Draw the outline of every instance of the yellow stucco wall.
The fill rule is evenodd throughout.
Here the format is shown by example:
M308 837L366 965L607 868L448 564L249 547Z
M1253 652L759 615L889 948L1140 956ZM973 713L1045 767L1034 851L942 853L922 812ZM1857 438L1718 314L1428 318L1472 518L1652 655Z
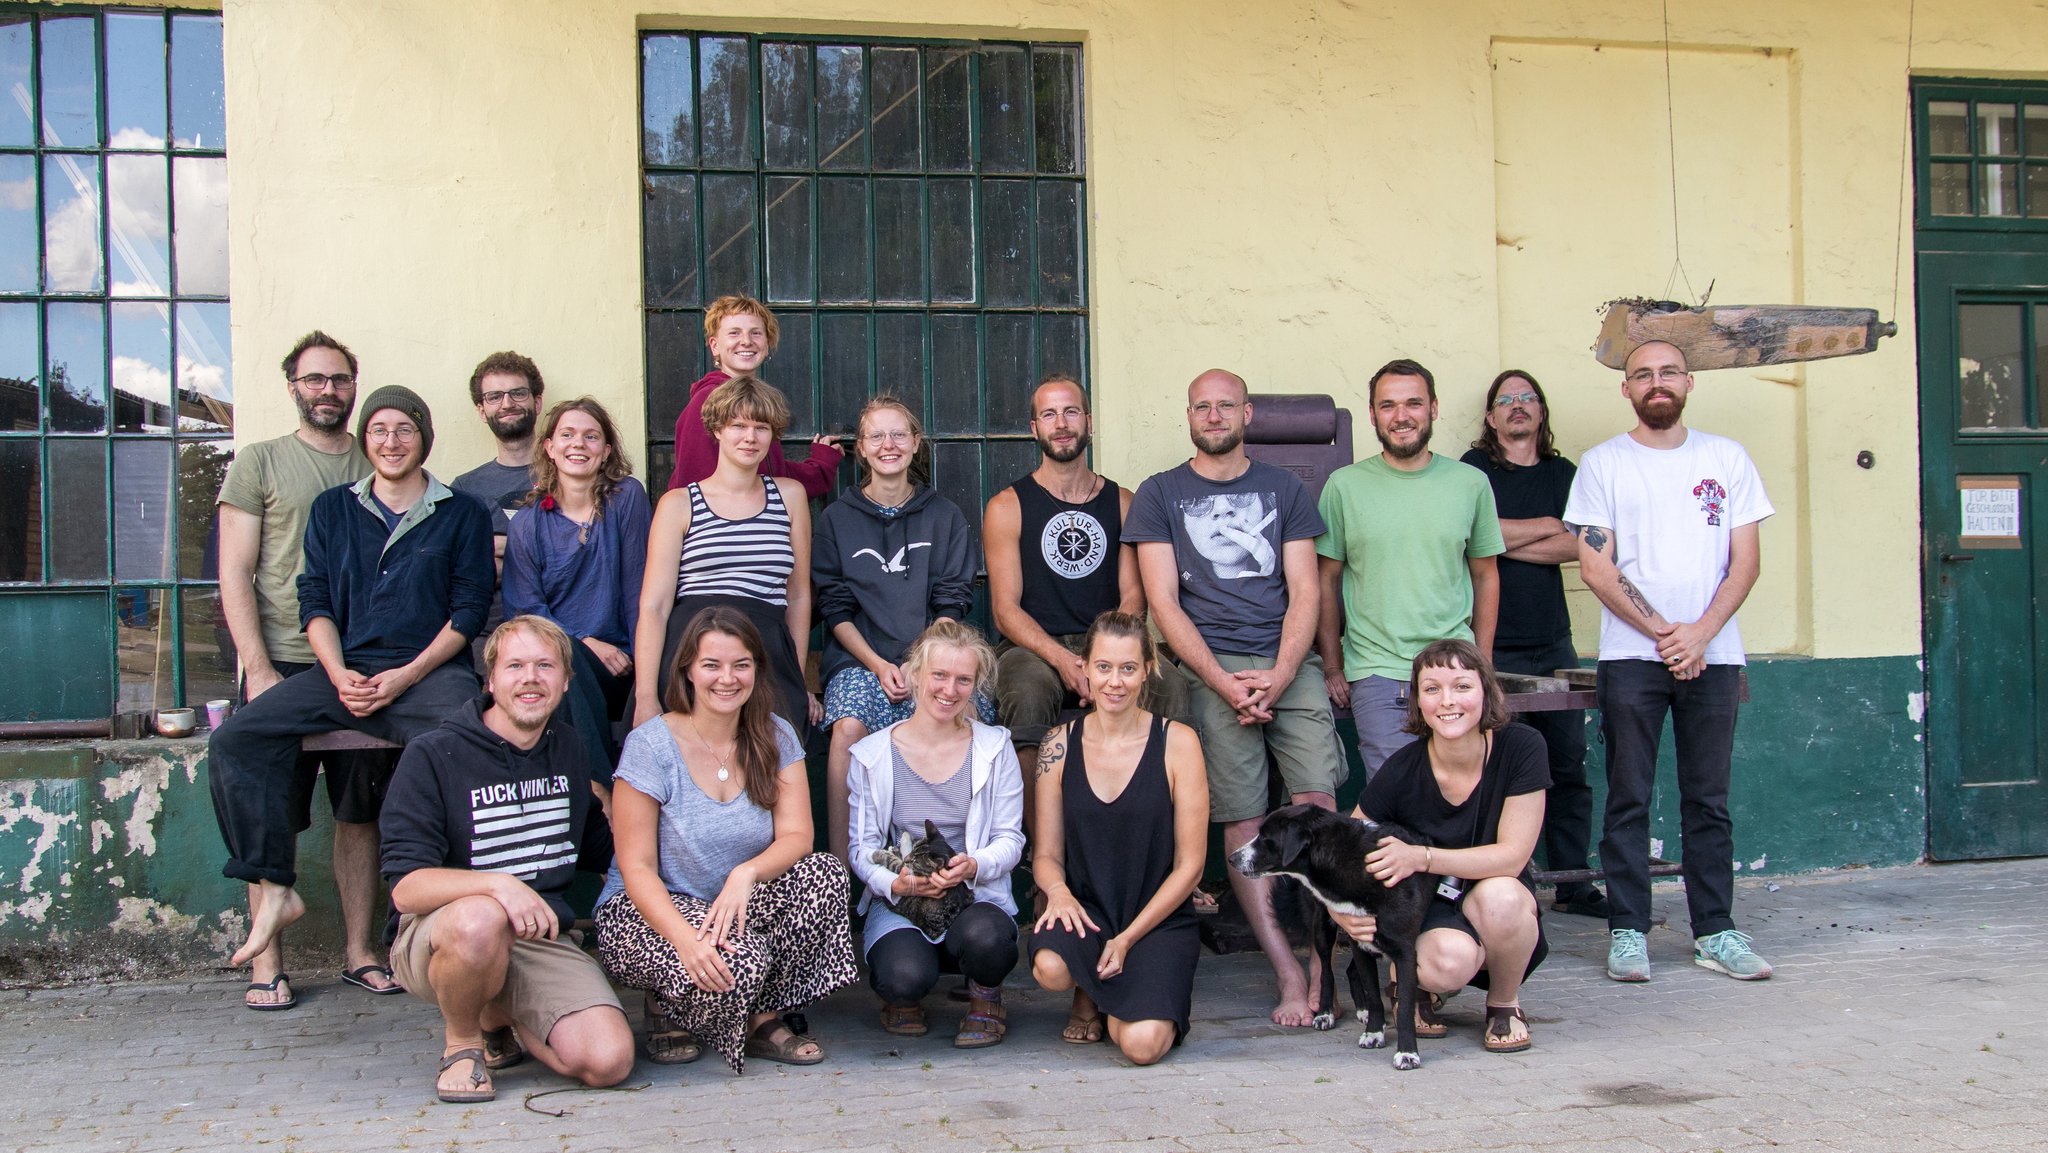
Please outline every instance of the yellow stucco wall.
M406 382L438 401L435 467L450 476L490 452L462 385L484 352L512 346L537 358L557 395L596 393L643 439L636 35L644 27L1067 39L1085 44L1093 348L1102 469L1128 483L1186 456L1180 388L1204 366L1233 366L1262 390L1332 392L1362 414L1364 380L1386 358L1412 354L1435 368L1445 391L1437 446L1456 452L1476 429L1482 388L1508 357L1536 370L1553 396L1561 444L1573 455L1629 423L1615 378L1586 355L1605 299L1663 292L1672 263L1661 22L1656 5L1582 0L1380 4L955 1L941 26L923 22L930 5L874 0L733 0L681 8L661 0L226 0L234 355L244 439L280 434L292 417L274 365L296 335L320 325L363 355L365 383ZM1672 6L1672 77L1685 269L1721 303L1821 303L1903 308L1900 336L1873 355L1774 372L1704 374L1692 423L1742 437L1760 461L1780 513L1766 532L1766 576L1743 616L1752 649L1832 657L1910 653L1920 648L1912 294L1897 201L1907 110L1906 5L1774 1ZM1988 1L1920 6L1912 65L1923 74L2039 74L2048 54L2048 12Z

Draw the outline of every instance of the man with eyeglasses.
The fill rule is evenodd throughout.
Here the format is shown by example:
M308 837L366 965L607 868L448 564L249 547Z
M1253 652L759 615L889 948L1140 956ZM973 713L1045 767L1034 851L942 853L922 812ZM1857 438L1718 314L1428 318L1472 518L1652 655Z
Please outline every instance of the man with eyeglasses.
M1760 523L1774 512L1752 460L1738 442L1685 427L1681 417L1694 382L1681 349L1665 341L1639 345L1625 360L1622 391L1637 415L1636 427L1585 452L1563 518L1576 532L1583 579L1602 604L1598 699L1607 754L1608 789L1600 857L1608 884L1610 943L1606 973L1614 981L1645 982L1651 974L1646 935L1650 926L1649 813L1658 752L1667 713L1672 721L1680 802L1683 875L1697 965L1743 980L1764 980L1773 971L1732 921L1734 844L1728 798L1741 671L1746 659L1735 615L1760 574Z
M497 448L494 458L456 477L450 485L457 492L478 500L490 512L494 555L500 570L511 519L532 489L531 467L535 448L535 431L545 387L542 374L533 360L515 351L498 351L487 356L474 368L469 383L470 396L477 412L491 431ZM489 636L502 620L502 597L494 588L489 611L471 655L482 669L481 638Z
M1576 469L1555 447L1544 390L1529 373L1512 368L1499 374L1488 388L1482 431L1460 460L1484 473L1491 487L1507 552L1498 559L1499 609L1493 652L1494 667L1503 672L1544 676L1578 665L1560 565L1577 561L1577 541L1561 520ZM1585 713L1579 709L1518 714L1517 720L1537 730L1547 744L1551 778L1540 841L1546 866L1552 870L1582 870L1588 866L1592 796L1585 772ZM1590 883L1559 883L1553 907L1562 912L1605 919L1609 912L1604 895Z
M1325 526L1297 475L1246 456L1242 442L1253 412L1242 377L1212 368L1189 385L1187 415L1195 454L1190 461L1144 480L1133 499L1122 537L1137 546L1141 577L1152 618L1175 652L1206 761L1212 820L1222 825L1223 848L1230 853L1255 838L1267 812L1269 755L1291 803L1333 808L1342 765L1320 663L1312 650L1319 613L1315 542ZM1276 976L1280 999L1270 1018L1278 1025L1303 1028L1312 1022L1311 984L1320 976L1318 957L1305 974L1271 909L1270 878L1252 879L1230 869L1229 881Z
M1374 430L1383 452L1333 472L1321 495L1319 510L1329 529L1317 542L1323 598L1319 637L1329 695L1339 708L1349 706L1357 730L1360 755L1368 780L1415 736L1405 731L1412 660L1430 642L1452 638L1472 641L1483 654L1492 649L1498 603L1497 556L1505 550L1490 485L1476 469L1429 450L1438 404L1433 375L1421 364L1401 357L1382 366L1368 382L1368 399Z
M295 889L294 767L303 735L347 728L401 744L433 728L477 694L479 682L471 662L458 659L482 624L492 586L489 520L481 504L452 492L422 467L434 440L431 412L417 394L401 386L383 386L361 406L356 441L369 460L370 474L354 483L329 488L313 501L304 538L304 567L297 584L300 618L317 664L269 688L211 734L208 758L211 794L228 856L225 875L260 887L247 940L231 959L239 966L262 954L281 930L304 914L304 904Z
M1122 536L1132 497L1130 491L1091 470L1087 455L1093 439L1088 396L1073 378L1055 373L1033 391L1029 429L1042 455L1038 467L992 497L985 508L982 535L992 615L1003 641L997 663L996 698L1002 723L1010 729L1026 785L1025 821L1032 823L1038 746L1070 700L1085 708L1090 699L1080 646L1096 615L1117 609L1142 615L1145 604L1135 549ZM1161 670L1149 680L1140 704L1158 714L1180 719L1186 704L1179 676L1166 677Z
M293 433L241 447L231 462L218 497L221 602L241 668L243 703L254 701L284 679L314 667L315 655L300 626L297 580L303 567L302 541L313 502L322 491L357 480L371 470L346 425L355 405L358 359L346 346L317 329L298 340L281 365L300 420ZM387 749L301 754L293 764L292 826L298 832L310 826L314 788L324 762L328 795L335 818L333 868L345 934L346 980L377 995L400 992L383 965L377 932L379 902L377 801L395 766L396 754ZM292 1009L298 1000L284 972L281 943L275 942L254 959L244 1004L256 1011ZM260 911L261 886L250 885L251 916Z

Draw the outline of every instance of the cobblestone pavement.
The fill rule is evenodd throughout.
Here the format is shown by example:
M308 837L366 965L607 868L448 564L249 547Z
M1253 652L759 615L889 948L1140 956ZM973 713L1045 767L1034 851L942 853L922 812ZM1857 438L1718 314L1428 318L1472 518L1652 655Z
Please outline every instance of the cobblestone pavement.
M809 1013L831 1059L810 1070L755 1063L737 1079L711 1058L687 1067L638 1066L626 1092L566 1092L530 1102L569 1114L558 1119L521 1108L526 1094L564 1084L534 1063L498 1074L499 1101L485 1106L441 1106L432 1097L439 1018L411 998L372 998L326 974L305 973L296 1012L257 1015L239 1008L239 977L8 994L0 1021L0 1147L45 1152L191 1149L576 1151L617 1149L1226 1150L1292 1146L1393 1150L1727 1151L1763 1148L1960 1150L2044 1148L2042 1088L2048 1069L2038 1014L2048 995L2048 860L1846 872L1743 885L1737 915L1778 970L1770 982L1741 984L1692 965L1682 930L1652 932L1653 981L1624 987L1601 977L1605 926L1579 917L1548 917L1554 952L1524 992L1538 1047L1514 1057L1479 1050L1480 996L1470 991L1450 1003L1451 1036L1422 1043L1423 1069L1396 1073L1386 1053L1357 1050L1355 1022L1323 1035L1267 1024L1269 977L1258 957L1203 958L1189 1042L1154 1069L1128 1067L1109 1046L1072 1047L1057 1040L1065 1001L1011 981L1011 1038L997 1049L966 1054L948 1043L960 1006L932 997L933 1036L901 1041L880 1033L866 989L847 990ZM1683 926L1683 893L1660 887L1657 911Z

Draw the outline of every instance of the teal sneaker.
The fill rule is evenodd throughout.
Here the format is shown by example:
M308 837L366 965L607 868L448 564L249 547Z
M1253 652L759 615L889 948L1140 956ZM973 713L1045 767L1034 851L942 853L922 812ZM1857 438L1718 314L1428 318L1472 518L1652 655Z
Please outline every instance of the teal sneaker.
M1611 945L1606 964L1606 975L1612 980L1626 982L1644 982L1649 980L1650 965L1645 934L1638 930L1616 929L1610 931Z
M1769 963L1753 951L1749 935L1732 929L1696 938L1695 959L1696 964L1739 980L1761 980L1769 978L1773 971Z

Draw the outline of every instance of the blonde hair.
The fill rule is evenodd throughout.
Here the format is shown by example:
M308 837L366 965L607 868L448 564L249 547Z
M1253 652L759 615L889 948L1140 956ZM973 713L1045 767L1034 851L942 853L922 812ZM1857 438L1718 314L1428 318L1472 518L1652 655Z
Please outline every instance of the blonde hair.
M487 670L494 670L504 638L515 632L524 632L553 647L565 672L573 676L573 649L571 640L563 629L553 621L537 615L527 614L514 617L503 622L486 641L484 649L484 662Z
M732 378L716 387L706 399L701 411L705 428L714 436L737 420L752 420L767 425L773 437L780 438L789 426L791 417L788 402L780 390L750 374L743 374Z
M864 484L870 479L872 471L861 452L866 423L870 415L882 410L893 410L902 414L915 441L909 477L913 484L930 484L929 453L922 421L906 402L892 394L882 393L870 398L860 410L856 418L854 454L858 470L858 483Z
M993 649L977 630L970 625L948 618L941 618L932 622L912 644L902 666L907 680L914 686L922 679L925 670L939 648L955 648L972 656L976 664L975 687L977 692L986 694L992 681L996 660Z

